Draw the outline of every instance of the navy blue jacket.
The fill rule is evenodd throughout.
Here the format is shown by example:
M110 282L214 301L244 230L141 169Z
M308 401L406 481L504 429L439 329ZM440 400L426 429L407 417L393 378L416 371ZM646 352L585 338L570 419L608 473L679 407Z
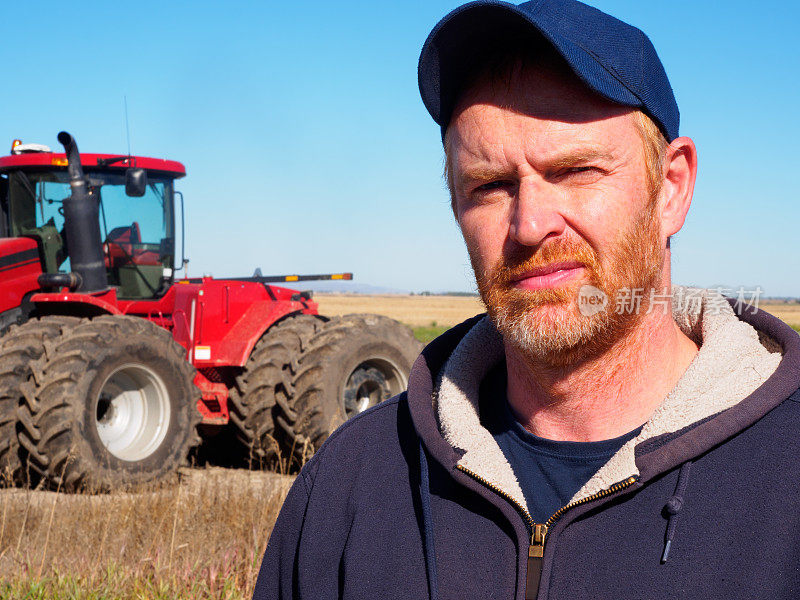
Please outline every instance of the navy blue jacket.
M540 600L613 599L618 600L767 598L771 600L800 598L800 336L780 321L762 311L737 316L780 346L782 358L776 370L751 394L732 407L675 431L635 445L637 476L565 510L549 525L538 587L527 594ZM432 400L442 368L464 335L479 322L477 317L447 332L424 350L411 372L408 391L354 418L335 432L298 475L272 532L256 586L254 600L299 599L524 599L532 530L518 504L456 466L464 452L449 443L441 432Z

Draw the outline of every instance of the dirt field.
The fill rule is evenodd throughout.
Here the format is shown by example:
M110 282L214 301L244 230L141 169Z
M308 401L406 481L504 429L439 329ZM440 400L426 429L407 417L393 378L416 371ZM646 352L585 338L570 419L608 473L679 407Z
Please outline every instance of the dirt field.
M384 315L398 320L413 327L435 325L451 327L485 310L478 296L464 297L456 296L384 295L371 296L348 294L316 294L313 299L319 303L319 313L332 316L353 313L372 313Z
M763 302L758 305L759 309L764 310L781 319L790 325L796 328L800 328L800 302L787 303Z
M453 326L468 318L485 311L479 297L396 295L378 295L374 296L338 294L317 294L314 299L319 303L320 313L328 315L338 315L357 312L377 313L396 319L413 327L428 326L435 322L439 326ZM767 311L795 327L800 327L800 302L790 303L780 303L763 301L758 304L759 309Z

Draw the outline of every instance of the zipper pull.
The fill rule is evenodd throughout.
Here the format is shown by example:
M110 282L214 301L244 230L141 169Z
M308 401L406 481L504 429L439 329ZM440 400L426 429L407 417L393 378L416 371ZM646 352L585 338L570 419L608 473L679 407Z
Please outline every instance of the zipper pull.
M541 524L534 524L528 556L525 600L535 600L538 593L539 584L541 576L545 540L548 530L547 525Z

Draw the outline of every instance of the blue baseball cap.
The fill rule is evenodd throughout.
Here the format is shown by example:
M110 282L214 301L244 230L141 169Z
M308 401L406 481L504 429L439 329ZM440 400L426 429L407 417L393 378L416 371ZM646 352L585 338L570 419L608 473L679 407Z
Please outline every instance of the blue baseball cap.
M679 136L679 110L665 70L649 38L637 28L576 0L534 0L517 5L495 0L479 0L464 5L452 11L435 26L424 44L419 61L418 78L422 99L428 111L445 133L459 94L475 58L511 33L535 36L546 41L559 53L581 81L599 95L613 102L641 110L650 116L670 142Z

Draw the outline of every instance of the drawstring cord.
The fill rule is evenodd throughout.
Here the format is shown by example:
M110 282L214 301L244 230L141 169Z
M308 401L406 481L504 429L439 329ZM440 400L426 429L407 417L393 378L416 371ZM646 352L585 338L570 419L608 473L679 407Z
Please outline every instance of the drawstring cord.
M434 542L434 529L431 508L431 498L430 489L429 468L426 453L421 440L419 446L420 470L420 492L423 522L424 526L423 534L424 542L424 551L426 563L430 600L438 600L438 584L436 558Z
M681 466L675 491L664 506L664 510L668 516L667 528L665 538L665 544L661 559L661 564L666 563L668 558L677 523L677 516L684 504L684 498L688 485L691 461L687 461Z

